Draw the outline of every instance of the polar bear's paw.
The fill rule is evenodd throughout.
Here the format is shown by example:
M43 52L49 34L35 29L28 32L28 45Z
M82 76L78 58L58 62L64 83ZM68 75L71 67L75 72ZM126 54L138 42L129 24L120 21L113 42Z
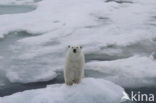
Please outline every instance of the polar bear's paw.
M66 84L68 85L72 85L74 83L71 81L67 81Z
M77 84L80 83L80 79L77 79L73 80L73 82Z

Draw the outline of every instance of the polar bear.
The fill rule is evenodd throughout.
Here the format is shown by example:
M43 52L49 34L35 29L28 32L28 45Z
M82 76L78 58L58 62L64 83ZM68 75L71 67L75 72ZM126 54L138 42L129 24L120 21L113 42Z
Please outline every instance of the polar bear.
M83 48L80 46L68 46L68 49L66 57L66 61L65 65L64 74L65 83L68 85L72 85L74 83L79 83L84 76L84 66L85 60L84 55L81 49Z

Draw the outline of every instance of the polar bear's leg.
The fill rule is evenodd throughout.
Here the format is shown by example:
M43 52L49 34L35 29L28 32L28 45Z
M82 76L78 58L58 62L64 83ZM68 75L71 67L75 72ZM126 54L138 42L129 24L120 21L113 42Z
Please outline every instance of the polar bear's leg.
M84 75L84 70L83 66L84 64L84 60L83 59L79 62L78 63L76 66L76 75L74 79L74 83L79 83L81 80L82 77L83 79Z
M82 70L78 69L77 69L76 73L74 74L76 74L74 80L73 79L74 83L79 83L81 79L82 75Z
M65 83L68 85L72 85L73 83L73 72L68 68L66 68L65 72L64 70L65 74L64 72Z

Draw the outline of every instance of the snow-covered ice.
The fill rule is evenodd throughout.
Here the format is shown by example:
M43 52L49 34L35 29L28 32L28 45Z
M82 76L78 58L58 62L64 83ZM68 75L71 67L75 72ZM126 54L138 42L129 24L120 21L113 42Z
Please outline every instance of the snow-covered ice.
M57 33L57 37L67 36L62 43L67 44L74 42L84 44L93 42L89 41L90 39L94 41L103 45L110 43L115 43L124 45L145 39L150 39L156 36L152 33L154 27L148 25L149 20L152 15L148 12L153 12L155 8L155 4L154 0L149 0L148 2L144 0L137 0L133 3L120 4L115 2L105 2L102 0L82 0L76 1L68 0L65 2L61 0L44 0L38 3L37 2L38 7L35 11L23 14L13 15L5 15L0 17L1 23L0 21L1 29L1 38L10 31L25 30L34 33L49 33L52 35L46 35L49 37L47 41L53 39ZM9 23L11 25L2 25ZM67 41L70 37L71 41ZM13 19L6 19L11 17ZM83 40L81 40L82 38L83 36ZM39 38L38 40L37 42L39 42Z
M98 71L103 72L105 76L106 74L108 75L103 77L106 79L112 81L116 83L125 87L134 87L151 86L155 86L156 84L155 85L156 79L155 81L156 75L156 68L155 70L156 64L156 60L154 60L148 57L140 56L134 56L129 58L123 59L121 59L113 61L94 61L87 63L86 69L92 69Z
M117 85L111 82L101 79L86 78L79 84L75 84L72 86L68 86L64 84L60 84L50 85L43 89L30 90L22 92L16 93L10 96L0 97L0 103L120 103L121 98L123 95L124 89Z

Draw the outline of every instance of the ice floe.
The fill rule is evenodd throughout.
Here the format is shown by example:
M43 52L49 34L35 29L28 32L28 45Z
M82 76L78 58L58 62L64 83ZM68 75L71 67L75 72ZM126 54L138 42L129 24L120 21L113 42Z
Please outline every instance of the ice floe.
M120 103L120 101L123 95L124 89L121 87L111 82L101 79L86 78L79 84L75 84L72 86L68 86L64 84L60 84L50 85L45 88L42 89L30 90L22 92L16 93L10 96L0 97L0 103L74 103L72 102L77 103Z
M150 58L151 57L137 56L133 56L133 57L111 61L94 61L87 63L87 64L86 68L89 69L97 70L98 71L103 72L105 76L103 78L110 80L122 86L127 87L137 87L148 86L152 86L156 85L155 82L156 82L155 77L156 79L156 68L155 70L156 65L156 61Z
M58 75L54 72L50 71L44 71L39 73L37 77L37 75L35 76L29 75L31 74L30 72L27 76L25 73L20 73L23 75L19 75L18 72L12 71L8 71L10 72L7 72L6 76L10 82L15 83L25 83L40 82L47 81L51 80L57 76Z

